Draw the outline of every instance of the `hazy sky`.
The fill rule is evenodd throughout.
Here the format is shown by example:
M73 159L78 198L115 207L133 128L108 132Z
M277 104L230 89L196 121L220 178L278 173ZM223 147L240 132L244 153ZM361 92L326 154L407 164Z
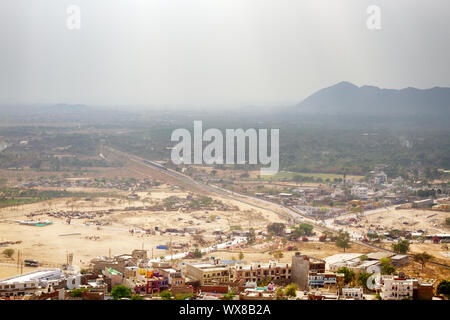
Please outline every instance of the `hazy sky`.
M387 88L450 86L450 0L181 0L0 0L0 103L79 103L99 105L195 105L286 104L298 102L316 90L344 80L360 85L369 84ZM66 27L67 7L73 3L81 8L81 30L71 30ZM368 15L365 11L369 5L378 5L381 9L381 30L370 30L365 26Z

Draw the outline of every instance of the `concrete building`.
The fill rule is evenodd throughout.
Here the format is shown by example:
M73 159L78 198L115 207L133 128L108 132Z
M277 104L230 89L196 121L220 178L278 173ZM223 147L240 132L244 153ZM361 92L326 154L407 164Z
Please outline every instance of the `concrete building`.
M361 287L345 287L340 291L342 291L341 295L346 299L362 300L364 299L363 292L363 288Z
M301 255L298 251L292 258L292 281L297 284L300 290L308 290L309 286L309 276L310 264L309 257L305 255Z
M213 263L204 263L190 264L186 265L186 275L190 278L192 278L200 282L200 285L209 284L214 284L223 283L227 282L234 281L234 275L231 269L231 267L225 264L220 264L218 260L217 262Z
M392 256L390 259L392 265L397 266L401 266L406 265L409 261L409 257L408 255L404 255L398 254L399 255Z
M308 277L308 284L310 288L322 288L326 287L326 288L343 285L344 275L345 274L334 273L329 272L325 273L310 273Z
M381 298L384 300L394 300L413 299L413 279L404 279L403 277L395 276L382 276L381 281Z
M254 263L247 265L238 265L232 270L235 274L235 279L239 280L243 279L245 283L250 282L259 282L270 277L273 282L279 283L283 282L287 283L290 282L291 276L291 264L281 263L272 261L264 264L260 263Z
M38 290L46 289L54 285L58 284L62 281L64 281L64 275L60 269L43 269L34 271L24 274L7 278L0 281L0 296L11 296L24 295L29 293L33 293Z

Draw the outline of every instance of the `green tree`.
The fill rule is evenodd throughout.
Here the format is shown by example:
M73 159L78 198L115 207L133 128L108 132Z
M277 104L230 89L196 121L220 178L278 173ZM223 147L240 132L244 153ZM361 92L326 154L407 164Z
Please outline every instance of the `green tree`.
M389 258L382 258L381 260L380 258L381 272L384 275L389 275L395 273L396 269L394 266L392 266Z
M233 300L234 298L234 293L231 291L227 292L229 293L223 295L224 299L227 300Z
M338 236L337 237L336 242L336 246L344 249L344 253L350 246L350 236L348 232L344 232L340 231Z
M115 300L118 300L122 298L130 297L131 295L131 289L123 285L119 285L121 284L114 286L111 291L111 294Z
M296 297L296 292L298 289L298 288L297 284L293 283L292 283L288 285L287 285L285 289L284 294L289 297Z
M75 289L70 292L70 296L73 298L81 298L83 293L87 291L87 289L81 288L77 289Z
M296 238L304 236L312 236L313 234L313 226L309 224L305 223L301 223L293 232L293 234Z
M365 272L360 272L358 275L358 284L363 287L363 288L367 290L368 289L367 285L367 281L372 274Z
M399 240L398 242L392 245L393 251L400 254L406 254L409 250L409 246L410 244L408 240Z
M163 291L160 293L160 297L163 299L161 300L171 300L172 296L172 293L171 292L166 290L167 291Z
M194 257L197 258L201 258L203 254L202 253L200 249L196 248L193 253Z
M437 289L437 293L439 294L450 295L450 281L446 280L443 280L438 284Z
M254 243L256 239L256 235L254 229L252 228L250 228L249 233L247 237L247 240L248 244L252 244Z
M281 223L271 223L273 224L269 224L267 228L269 233L273 233L278 236L283 236L284 234L285 224Z
M355 280L356 276L355 272L346 267L342 267L337 270L337 273L341 273L344 274L344 283L347 284L351 283Z
M261 287L262 287L266 286L272 282L272 277L268 276L267 276L262 279L262 280L257 282L257 285Z
M277 287L276 294L276 299L279 300L283 300L284 298L284 292L282 288L280 286L278 289Z
M433 256L425 252L421 252L423 253L418 253L413 255L413 259L415 262L419 262L421 265L422 269L424 268L426 263L433 258Z

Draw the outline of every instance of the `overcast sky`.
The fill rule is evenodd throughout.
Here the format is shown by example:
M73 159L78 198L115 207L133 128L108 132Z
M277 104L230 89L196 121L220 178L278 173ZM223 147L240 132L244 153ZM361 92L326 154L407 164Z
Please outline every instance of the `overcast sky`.
M0 103L79 103L97 105L206 105L215 106L256 104L273 105L296 103L317 90L344 80L360 85L368 84L388 88L450 86L450 0L440 0L193 0L0 0ZM381 9L381 30L370 30L365 26L368 15L365 11L369 5L378 5ZM73 3L81 8L81 30L71 30L66 27L67 17L66 9Z

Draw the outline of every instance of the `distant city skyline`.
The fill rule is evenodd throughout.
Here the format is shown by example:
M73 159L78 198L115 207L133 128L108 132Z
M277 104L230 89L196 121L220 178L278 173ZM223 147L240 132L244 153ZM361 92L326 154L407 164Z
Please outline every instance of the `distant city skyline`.
M0 5L0 34L2 53L0 61L0 104L52 104L57 103L143 107L164 105L181 106L232 107L250 105L275 106L296 104L316 91L345 80L359 86L368 85L396 89L408 87L429 88L437 86L450 87L450 42L448 37L450 4L447 0L396 0L349 0L344 3L333 0L266 0L262 1L244 0L132 0L126 1L104 0L62 0L57 2L49 0L5 0ZM381 11L381 30L367 29L367 7L377 5ZM71 30L66 26L69 15L67 9L72 4L81 9L80 30Z

